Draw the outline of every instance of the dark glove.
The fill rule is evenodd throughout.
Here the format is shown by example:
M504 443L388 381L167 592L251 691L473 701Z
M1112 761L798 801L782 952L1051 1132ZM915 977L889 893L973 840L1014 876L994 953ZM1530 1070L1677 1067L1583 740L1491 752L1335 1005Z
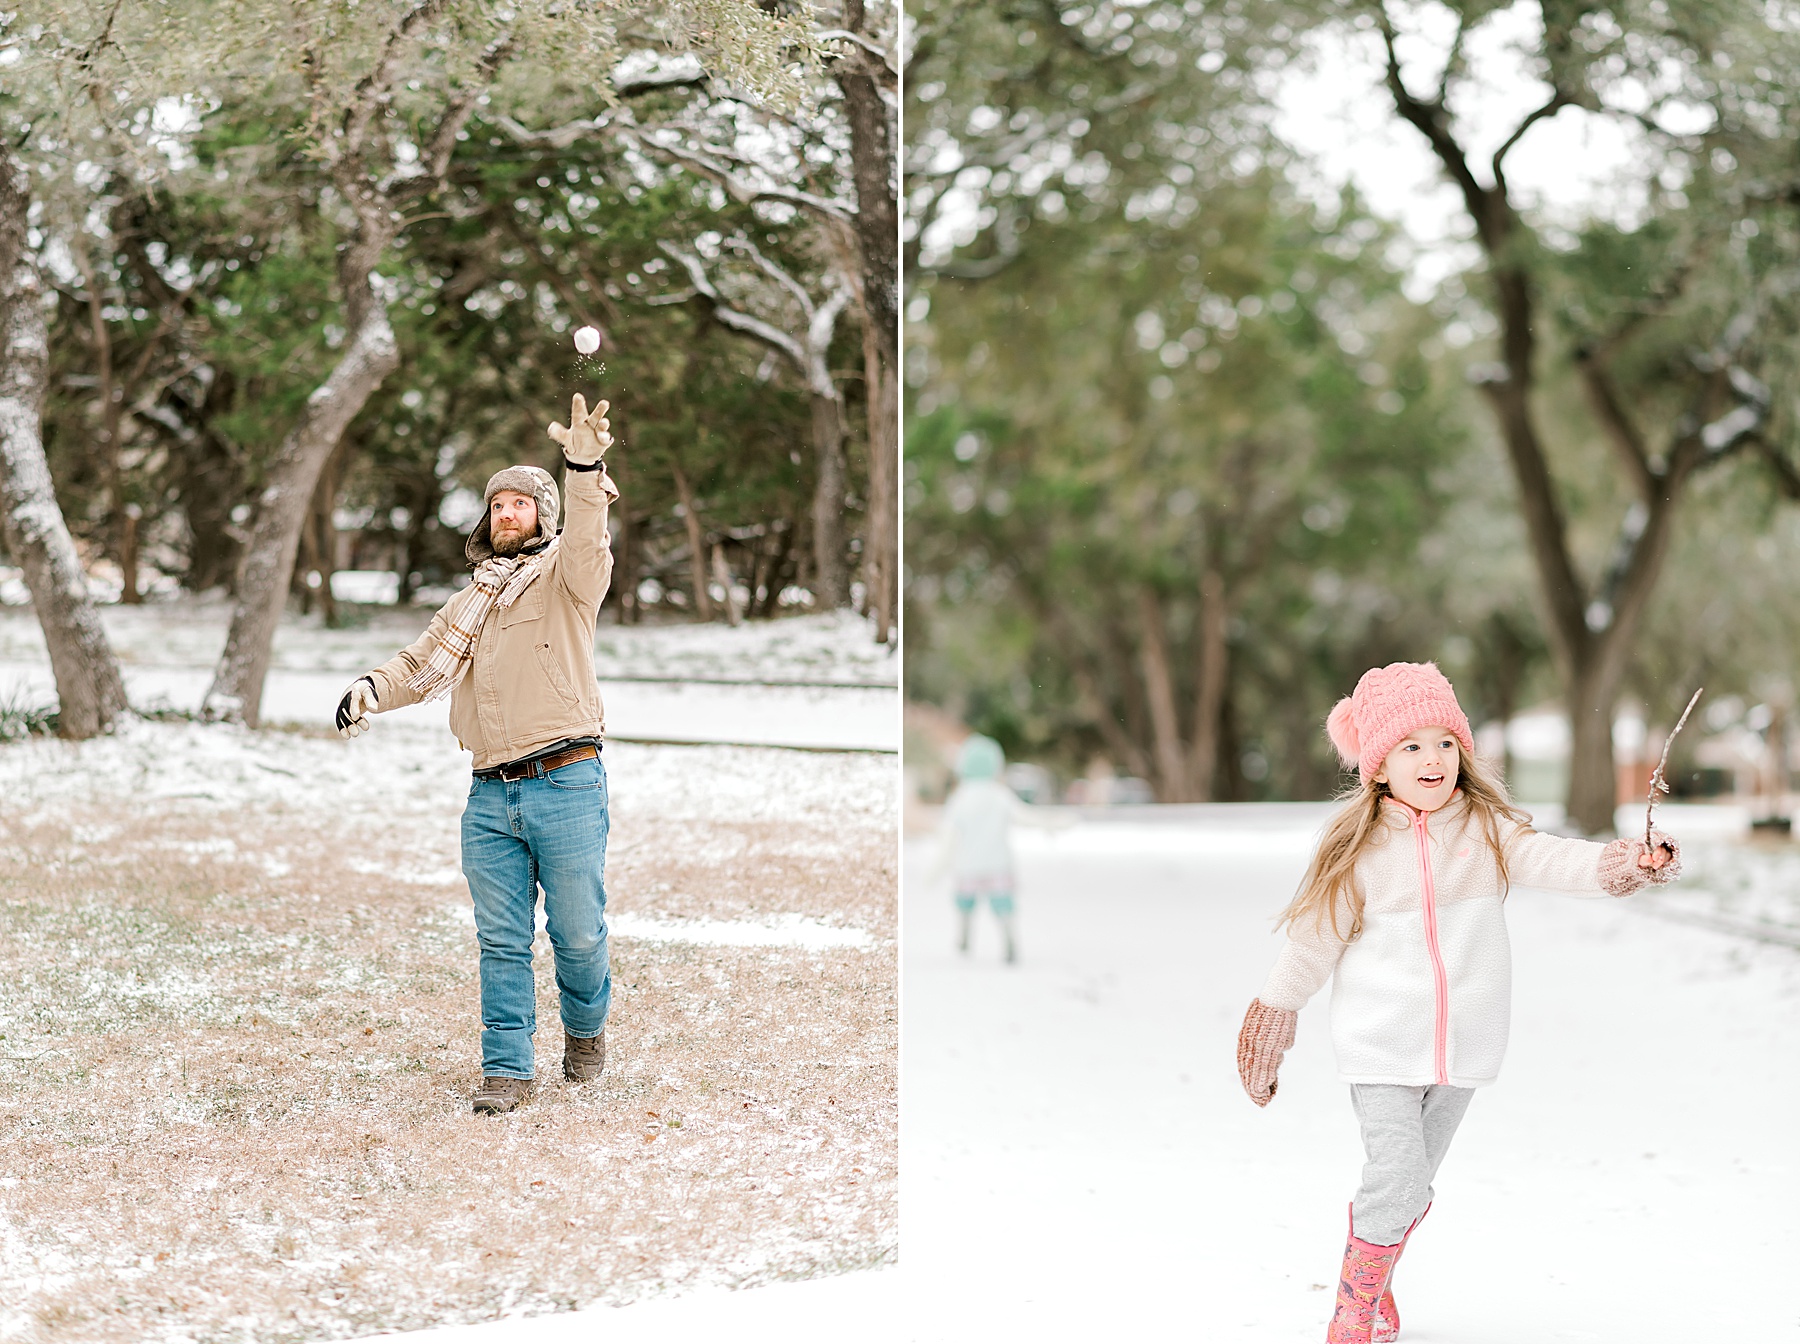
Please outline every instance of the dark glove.
M367 715L377 709L377 694L371 679L364 677L356 680L345 692L338 705L335 718L336 727L341 736L353 738L371 727Z

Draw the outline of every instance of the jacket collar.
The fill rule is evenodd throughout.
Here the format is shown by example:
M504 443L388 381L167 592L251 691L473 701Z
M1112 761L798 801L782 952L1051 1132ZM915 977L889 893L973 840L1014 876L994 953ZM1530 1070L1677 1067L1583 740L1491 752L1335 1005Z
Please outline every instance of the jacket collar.
M1467 798L1459 786L1444 806L1429 813L1425 813L1427 830L1461 816L1467 810ZM1389 824L1398 828L1409 828L1415 824L1420 812L1390 794L1384 799L1383 814Z

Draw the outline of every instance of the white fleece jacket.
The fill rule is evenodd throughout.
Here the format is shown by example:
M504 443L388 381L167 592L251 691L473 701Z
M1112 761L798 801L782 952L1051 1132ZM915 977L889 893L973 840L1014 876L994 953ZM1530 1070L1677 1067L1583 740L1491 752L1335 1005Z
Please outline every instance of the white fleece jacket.
M1498 868L1478 823L1460 792L1440 810L1423 815L1391 799L1384 803L1384 823L1355 867L1353 881L1364 902L1363 933L1351 944L1334 935L1331 924L1290 926L1286 945L1258 997L1267 1006L1297 1011L1335 974L1331 1003L1331 1029L1341 1080L1351 1083L1480 1087L1496 1079L1505 1052L1510 1020L1510 954ZM1604 895L1599 864L1606 845L1538 833L1527 826L1506 823L1500 831L1511 885L1545 888L1592 896ZM1338 911L1338 927L1347 934L1351 924L1347 903Z

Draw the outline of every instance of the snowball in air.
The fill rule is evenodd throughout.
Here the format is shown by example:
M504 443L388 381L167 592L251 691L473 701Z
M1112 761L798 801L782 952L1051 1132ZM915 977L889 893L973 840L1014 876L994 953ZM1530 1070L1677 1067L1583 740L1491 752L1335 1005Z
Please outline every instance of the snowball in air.
M583 326L574 332L574 343L577 349L581 354L590 355L597 351L601 342L601 333L594 326Z

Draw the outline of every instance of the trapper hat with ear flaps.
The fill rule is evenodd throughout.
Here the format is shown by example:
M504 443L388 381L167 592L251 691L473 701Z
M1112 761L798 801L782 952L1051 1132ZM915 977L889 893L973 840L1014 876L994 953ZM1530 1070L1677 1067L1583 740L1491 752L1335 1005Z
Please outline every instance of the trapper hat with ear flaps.
M535 500L538 512L538 538L545 541L556 534L560 508L559 492L553 477L541 468L525 465L515 465L495 473L488 481L484 495L482 516L471 531L465 543L465 556L473 566L495 556L491 535L491 504L496 493L507 490L530 496Z
M1451 684L1434 663L1394 663L1365 672L1352 695L1339 701L1327 719L1327 734L1346 767L1356 767L1364 784L1370 783L1395 745L1420 728L1439 726L1447 727L1470 755L1474 755L1474 742L1468 719L1460 707Z

